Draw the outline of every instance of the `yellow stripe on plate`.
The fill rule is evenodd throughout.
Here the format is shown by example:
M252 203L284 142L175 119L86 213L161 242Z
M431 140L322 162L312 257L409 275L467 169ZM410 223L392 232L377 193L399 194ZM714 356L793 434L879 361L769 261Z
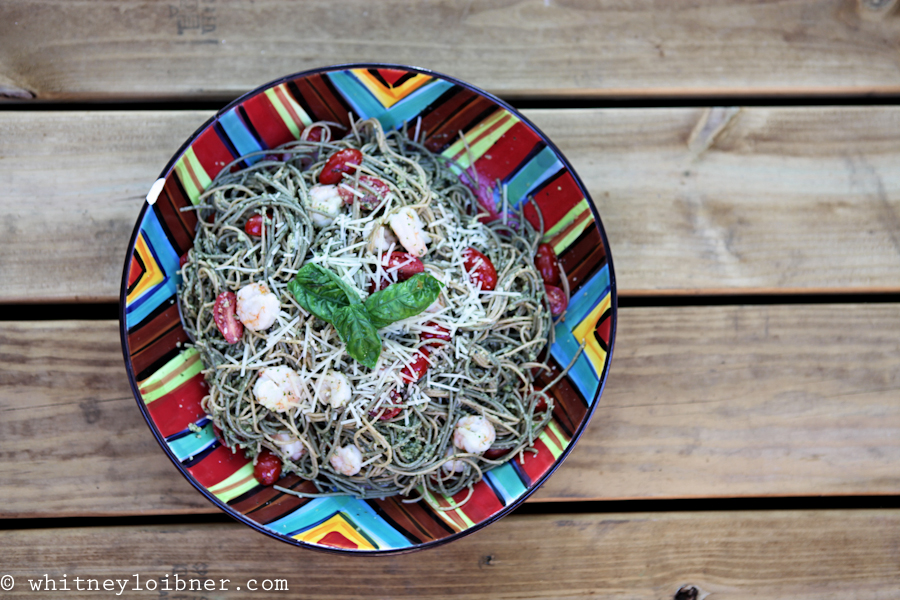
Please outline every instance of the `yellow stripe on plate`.
M167 363L147 379L139 383L139 388L146 405L175 389L189 379L202 371L203 366L199 356L199 352L195 349L191 348L180 354Z
M470 131L464 134L465 142L461 139L456 142L443 152L443 156L455 161L459 167L466 168L483 156L503 135L519 121L515 116L504 110L498 110L488 118ZM468 143L470 152L466 150L466 143Z
M596 373L601 374L606 361L607 352L600 345L597 338L594 334L594 330L600 317L611 305L611 295L607 294L604 298L572 331L576 340L584 340L586 344L584 351L593 365Z
M208 488L208 491L213 494L223 502L227 502L245 493L254 487L258 485L258 483L254 476L254 468L252 462L249 462L225 480L215 485Z

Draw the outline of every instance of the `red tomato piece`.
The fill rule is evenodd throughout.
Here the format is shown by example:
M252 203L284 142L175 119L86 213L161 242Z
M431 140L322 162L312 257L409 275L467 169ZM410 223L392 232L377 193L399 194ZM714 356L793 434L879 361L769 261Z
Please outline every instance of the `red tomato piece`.
M408 253L402 252L392 252L385 262L384 267L388 270L396 268L396 273L398 281L404 281L416 274L424 272L424 264L420 259Z
M249 218L245 224L244 228L247 235L254 237L261 237L264 228L263 215L257 214Z
M225 339L227 343L232 344L236 343L240 340L243 333L243 324L236 318L236 295L230 291L219 293L216 299L213 308L213 318L218 329Z
M388 404L396 405L402 402L402 398L399 392L395 389L389 392L389 399L387 403L382 404L382 407L377 411L373 411L369 413L369 418L375 418L381 412L379 419L384 421L392 419L399 415L403 408L399 406L388 406Z
M179 268L182 268L186 263L188 259L188 253L185 253L179 257Z
M392 252L390 256L385 257L382 263L385 270L396 269L395 273L398 281L404 281L416 274L424 272L424 264L416 257L410 254L403 252ZM377 289L382 290L393 282L386 277L382 277ZM376 292L374 282L370 286L369 293Z
M265 449L258 455L254 470L254 477L263 485L270 486L277 482L281 475L282 469L282 460L270 451Z
M558 260L555 252L553 248L550 244L543 243L538 246L535 257L535 265L540 273L544 283L558 286L561 281L561 275Z
M265 222L263 216L260 214L255 214L248 219L244 227L246 234L252 237L261 237L263 233ZM269 209L266 212L266 218L272 218L273 214L273 210Z
M480 283L482 291L490 291L495 289L498 278L496 270L490 259L481 252L474 248L470 247L463 250L464 266L469 275L470 279L476 284Z
M320 126L313 128L309 129L306 137L306 141L315 142L320 142L322 138L322 134L323 128ZM306 130L304 128L304 133Z
M344 173L353 173L356 167L362 163L362 154L358 149L348 148L339 151L330 156L326 162L319 176L320 183L327 185L341 183Z
M483 457L490 460L496 460L508 454L512 450L508 448L504 449L495 449L491 448L483 453Z
M408 367L404 367L401 372L401 378L408 383L419 381L425 374L430 365L427 358L430 354L430 350L426 347L422 347L418 349L416 354Z
M564 292L561 288L551 285L545 285L545 290L550 308L551 314L555 316L561 315L567 309L568 300Z
M343 186L338 187L338 192L345 204L353 204L354 198L358 198L362 208L366 210L372 210L378 206L387 196L390 191L389 185L379 178L367 175L362 175L358 178L360 183L358 191L365 195L361 198Z
M438 324L432 321L428 321L425 326L436 331L435 332L429 331L424 331L420 332L419 337L420 340L429 340L434 339L449 342L451 341L449 330ZM440 344L432 344L432 346L440 347Z

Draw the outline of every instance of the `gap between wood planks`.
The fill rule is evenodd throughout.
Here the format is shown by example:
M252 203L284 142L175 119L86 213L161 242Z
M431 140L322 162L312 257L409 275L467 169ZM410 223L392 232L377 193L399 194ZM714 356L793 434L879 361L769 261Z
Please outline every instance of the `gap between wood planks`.
M900 496L823 496L739 498L642 499L606 501L530 502L524 503L508 515L548 515L666 513L693 513L755 511L804 511L900 509ZM206 513L172 514L143 514L107 516L18 518L0 518L0 531L11 530L44 529L103 526L125 527L129 526L190 525L217 523L230 523L234 521L229 515L221 511Z

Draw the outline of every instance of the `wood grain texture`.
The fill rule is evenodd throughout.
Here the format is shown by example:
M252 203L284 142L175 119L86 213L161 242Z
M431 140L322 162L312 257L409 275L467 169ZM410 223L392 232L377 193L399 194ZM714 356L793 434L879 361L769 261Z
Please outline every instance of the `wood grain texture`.
M7 301L116 301L126 257L126 247L148 189L186 138L212 115L208 112L174 112L134 113L99 112L0 113L0 187L5 191L0 197L0 276L7 280L0 295Z
M621 294L756 293L760 292L900 290L900 107L826 107L822 108L746 108L733 115L719 132L703 133L704 109L531 110L525 113L556 142L586 183L608 231ZM182 142L213 113L200 111L164 112L0 113L0 279L0 302L116 301L127 243L145 193Z
M209 98L230 99L268 81L302 70L347 62L374 61L412 64L445 72L508 97L573 96L615 97L720 94L802 94L857 95L900 92L900 73L895 56L900 24L897 18L868 19L858 0L785 0L774 2L691 0L686 2L562 0L484 0L472 2L394 0L376 3L359 0L313 0L298 7L288 0L175 2L11 0L0 7L0 93L15 98L56 100Z
M0 532L4 553L4 572L15 577L15 587L5 598L35 597L27 579L66 578L69 590L89 585L86 580L120 579L124 588L133 589L136 573L142 582L153 577L174 590L175 579L213 580L214 591L202 594L207 597L277 599L296 596L344 599L443 598L526 600L544 598L671 599L682 586L691 585L713 598L749 600L764 598L799 600L887 599L900 595L900 512L889 510L657 513L548 516L509 516L470 536L436 549L395 557L349 557L293 548L237 524L13 530ZM280 591L247 593L248 586L263 588L263 579L284 580ZM67 597L96 598L99 592L56 592ZM199 593L155 592L161 595L200 597ZM136 598L154 593L145 591L131 593Z
M538 501L604 499L900 494L900 408L896 401L900 387L900 312L897 305L870 305L647 308L622 310L617 344L609 382L593 420L571 455L534 497ZM135 405L125 377L115 322L52 322L0 323L0 457L0 478L6 483L0 517L216 512L177 472L158 447Z

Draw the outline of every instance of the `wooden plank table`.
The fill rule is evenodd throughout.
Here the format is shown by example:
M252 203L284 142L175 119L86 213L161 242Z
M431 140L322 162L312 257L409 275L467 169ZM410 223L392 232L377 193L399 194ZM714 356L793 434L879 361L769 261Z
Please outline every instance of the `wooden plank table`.
M66 578L72 597L96 598L116 591L76 591L75 577L126 581L132 598L164 594L133 590L135 579L209 578L216 588L168 597L501 598L900 598L900 170L899 19L892 0L829 0L645 2L424 2L172 0L168 3L12 0L0 6L0 209L0 480L0 574L15 577L15 586L0 597L39 597L29 580ZM134 404L122 362L115 305L129 235L149 185L186 137L228 100L275 77L312 67L351 61L385 61L415 64L452 74L514 101L567 155L591 192L611 240L622 305L611 374L593 421L568 460L519 511L479 532L436 550L385 558L340 557L289 547L230 521L191 487L160 451Z

